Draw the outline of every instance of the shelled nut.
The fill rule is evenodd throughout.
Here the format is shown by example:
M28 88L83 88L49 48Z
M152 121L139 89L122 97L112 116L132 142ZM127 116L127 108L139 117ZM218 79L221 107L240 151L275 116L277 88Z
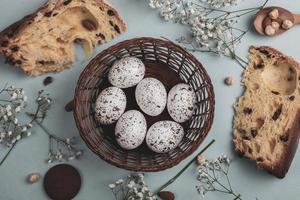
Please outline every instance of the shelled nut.
M279 17L279 13L278 9L274 9L270 12L269 13L269 17L272 19L277 19Z
M272 27L272 25L267 25L269 26L266 26L265 30L265 34L270 36L275 35L276 31L275 28Z
M203 165L204 164L206 160L204 156L200 155L198 155L197 158L197 164L199 165Z
M282 24L282 28L287 30L291 28L293 26L293 22L289 20L284 20Z
M231 77L227 77L224 79L224 83L229 86L233 85L234 83L234 79Z
M36 173L32 173L28 175L27 178L27 182L31 184L36 183L38 180L39 182L40 176L40 174Z
M276 31L280 28L280 24L276 21L272 21L271 24L271 25L275 30Z

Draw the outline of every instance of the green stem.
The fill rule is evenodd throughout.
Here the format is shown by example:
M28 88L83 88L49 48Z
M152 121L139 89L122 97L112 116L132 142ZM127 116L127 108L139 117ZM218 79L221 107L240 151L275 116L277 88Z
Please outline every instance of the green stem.
M2 159L0 163L0 167L2 165L12 151L13 149L16 145L18 141L14 142L12 146L11 146L9 150L6 154Z
M196 161L197 157L207 150L215 141L214 139L200 151L200 153L195 156L186 166L182 169L172 178L158 189L153 195L154 196L158 194L156 193L158 193L167 187L174 182L175 182L178 177L183 173L184 173L187 168L195 161Z
M236 18L241 17L250 13L254 12L261 9L259 8L261 7L257 8L256 8L248 11L241 14L239 14L226 18L228 20Z
M2 165L12 151L18 142L18 140L14 142L12 146L11 146L9 150L1 160L0 162L0 166ZM32 123L36 120L38 112L39 112L40 108L40 107L39 105L31 121L29 122Z
M264 8L268 2L270 0L266 0L262 6L261 6L260 10Z
M0 101L5 102L10 102L12 101L1 99L0 100Z

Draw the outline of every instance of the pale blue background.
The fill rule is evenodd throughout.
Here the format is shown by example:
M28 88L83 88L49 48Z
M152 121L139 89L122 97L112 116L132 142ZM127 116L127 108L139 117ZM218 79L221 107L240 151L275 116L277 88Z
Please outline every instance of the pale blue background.
M241 93L243 89L239 83L242 70L237 64L230 60L223 58L217 58L204 54L195 54L205 67L212 79L214 85L216 97L216 110L214 124L209 135L204 143L208 143L211 139L216 138L216 143L204 154L211 159L221 154L227 154L233 158L231 176L233 187L237 192L242 194L243 199L254 200L256 196L261 200L286 199L299 199L300 193L300 155L298 150L288 175L282 181L262 171L257 170L254 164L239 158L232 152L231 130L233 111L232 106L235 100ZM25 183L25 176L32 172L38 172L44 174L51 165L45 164L48 141L46 135L36 128L36 133L30 138L19 143L5 163L0 169L0 200L42 200L47 199L42 188L42 181L32 186ZM141 36L166 37L170 39L174 39L187 32L182 26L161 21L156 12L147 7L146 0L110 0L119 11L127 25L128 29L126 33L109 43L99 47L96 51L99 52L111 45L123 40ZM82 173L83 185L79 195L74 199L81 200L108 200L114 199L106 185L120 177L124 176L128 172L112 166L101 160L87 149L85 145L81 142L85 150L85 154L81 160L72 162ZM72 68L58 74L53 74L55 81L45 89L55 98L55 104L46 122L46 126L51 128L55 133L66 136L78 136L78 132L75 126L72 114L64 111L64 106L72 97L78 76L87 63L78 63ZM276 38L267 38L261 37L252 32L247 35L240 46L239 54L245 56L250 45L270 45L300 60L300 53L299 40L300 28L296 27L288 33ZM4 28L40 6L45 0L0 0L0 30ZM4 64L4 58L0 56L0 86L7 82L25 88L29 97L33 97L39 89L43 88L42 81L45 77L28 77L19 71ZM168 188L175 193L177 200L193 200L202 199L195 190L196 180L195 166L189 169L180 179ZM150 186L155 189L166 181L183 167L191 158L191 156L178 166L162 172L148 174L146 179ZM300 14L300 2L293 0L271 0L269 5L280 5ZM233 87L228 87L223 84L223 78L229 75L235 77L236 83ZM233 199L221 194L212 193L206 196L205 199ZM254 0L246 1L239 5L248 6L260 5L263 1ZM244 20L246 26L250 23L250 17ZM2 154L5 150L1 147L0 151Z

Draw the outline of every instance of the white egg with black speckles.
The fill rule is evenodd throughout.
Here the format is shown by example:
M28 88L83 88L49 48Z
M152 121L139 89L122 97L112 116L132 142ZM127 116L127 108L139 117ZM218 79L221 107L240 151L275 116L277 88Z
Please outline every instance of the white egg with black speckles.
M111 68L108 75L108 79L110 83L114 86L121 88L127 88L132 87L136 85L144 78L145 74L145 66L141 60L135 57L127 57L121 59L114 64Z
M173 121L159 121L152 125L149 129L146 136L146 142L148 147L153 151L157 153L166 153L176 148L182 140L184 136L184 131L183 127L179 124Z
M167 108L170 115L176 122L181 123L188 121L192 116L194 111L196 108L196 100L197 102L196 94L190 85L182 83L176 85L169 91L167 104Z
M119 145L123 148L127 150L135 149L143 143L147 130L147 125L146 120L143 114L140 112L136 110L132 110L125 112L120 118L117 123L115 129L115 133L116 139Z
M125 110L127 101L125 93L120 88L114 87L108 87L101 92L98 97L95 104L95 116L98 121L102 124L112 124L118 120L124 112Z
M165 108L166 107L167 97L167 93L165 88L163 84L158 80L154 78L145 78L137 85L135 93L137 103L141 110L148 115L153 116L157 116L161 114Z

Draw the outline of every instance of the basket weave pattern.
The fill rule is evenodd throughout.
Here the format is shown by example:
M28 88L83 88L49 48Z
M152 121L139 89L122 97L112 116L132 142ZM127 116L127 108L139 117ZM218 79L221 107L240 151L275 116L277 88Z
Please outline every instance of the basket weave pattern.
M192 55L179 46L169 41L151 38L138 38L119 43L98 54L87 66L80 76L77 85L75 93L74 102L75 107L74 112L75 121L81 136L91 150L103 159L113 165L121 168L133 171L149 172L160 171L174 166L191 154L196 150L205 138L209 131L213 122L215 102L213 88L211 81L205 70L199 61ZM191 120L184 124L185 130L185 134L184 138L177 148L168 153L162 154L153 153L147 149L145 144L137 149L130 151L123 150L116 142L112 134L106 131L107 128L100 125L94 118L94 110L95 102L99 94L107 86L107 74L109 69L115 61L127 56L134 56L140 58L145 63L147 69L147 63L154 63L154 66L164 67L173 73L161 72L164 76L158 77L166 86L168 78L170 84L177 78L170 77L175 74L181 82L186 82L192 86L197 95L197 107ZM154 69L148 71L148 76L159 76L160 70ZM166 87L168 91L172 85ZM161 63L156 66L155 63Z

